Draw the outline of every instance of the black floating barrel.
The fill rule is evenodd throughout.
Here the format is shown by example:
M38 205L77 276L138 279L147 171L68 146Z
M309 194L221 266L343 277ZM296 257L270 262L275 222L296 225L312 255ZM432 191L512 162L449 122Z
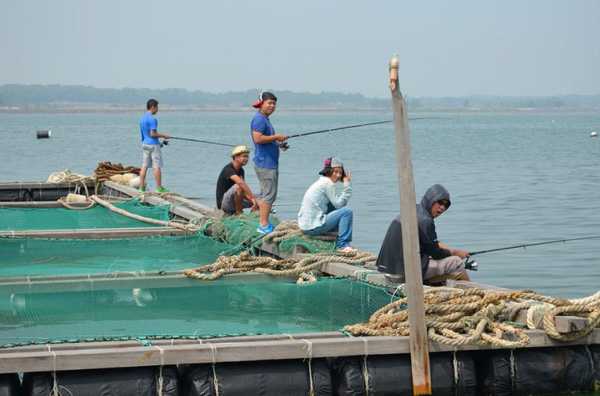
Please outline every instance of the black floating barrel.
M37 139L46 139L51 137L51 130L38 130L36 133Z

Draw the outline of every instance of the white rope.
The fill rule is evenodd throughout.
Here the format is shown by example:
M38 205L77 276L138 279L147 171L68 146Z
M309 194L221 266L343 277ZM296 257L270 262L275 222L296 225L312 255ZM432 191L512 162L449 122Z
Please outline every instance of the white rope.
M306 345L306 353L308 357L308 382L309 390L308 394L311 396L315 396L315 386L313 382L312 375L312 342L304 339L302 340Z
M159 350L160 354L160 360L159 375L157 383L157 394L158 396L162 396L163 394L163 386L164 380L163 376L164 356L164 349L157 345L154 346Z
M372 273L373 271L371 270L357 269L353 271L352 276L353 277L357 279L362 281L366 281L368 277L368 274Z
M390 300L390 302L393 302L395 300L396 296L397 293L401 291L403 294L404 290L404 284L400 284L395 288L394 292L391 297Z
M457 356L457 352L455 349L453 352L453 365L454 379L455 393L458 394L459 374L459 370Z
M48 346L47 344L48 352L52 354L52 378L53 382L52 389L50 395L53 396L60 396L59 388L58 386L57 379L56 366L56 362L57 356L55 351L53 351L49 344Z
M314 396L315 394L313 379L312 368L312 354L313 356L312 347L312 342L308 340L304 339L301 340L305 343L306 343L307 349L308 366L309 376L309 394L310 396Z
M545 303L535 304L528 308L526 314L526 324L529 329L543 329L543 320L545 312L550 309L554 308L554 305Z
M514 390L516 382L516 367L514 353L514 349L510 349L510 365L511 385L511 392L514 392Z
M600 302L600 291L599 291L594 294L590 296L582 298L568 300L574 304L587 304Z
M215 390L215 394L216 396L220 396L218 378L217 379L216 366L216 347L213 343L208 343L208 344L211 350L212 366L213 378L213 382Z
M368 342L366 338L362 337L359 338L363 341L364 346L363 363L362 369L363 377L363 378L365 386L365 395L367 396L369 395L370 381L370 377L369 377L367 361L368 357Z

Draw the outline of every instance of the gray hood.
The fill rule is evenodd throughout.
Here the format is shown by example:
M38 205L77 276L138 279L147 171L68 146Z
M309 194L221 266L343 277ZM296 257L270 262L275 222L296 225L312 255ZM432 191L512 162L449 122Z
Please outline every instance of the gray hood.
M449 208L451 203L450 196L449 192L443 186L439 184L435 184L428 189L425 193L422 199L420 204L423 209L430 213L432 205L436 202L440 200L447 200L449 204L448 205L447 209Z

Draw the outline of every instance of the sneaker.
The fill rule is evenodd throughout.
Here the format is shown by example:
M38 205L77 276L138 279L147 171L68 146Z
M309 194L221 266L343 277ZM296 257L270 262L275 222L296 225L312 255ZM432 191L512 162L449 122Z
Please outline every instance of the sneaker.
M274 228L272 224L269 223L266 227L265 225L264 227L259 225L259 227L255 230L261 234L267 234L273 232Z
M162 187L158 187L156 190L157 193L166 193L170 191L164 187L160 186Z

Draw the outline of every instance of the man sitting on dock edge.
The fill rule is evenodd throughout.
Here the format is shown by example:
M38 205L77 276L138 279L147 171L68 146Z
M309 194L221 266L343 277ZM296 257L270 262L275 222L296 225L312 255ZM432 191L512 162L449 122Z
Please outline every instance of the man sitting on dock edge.
M446 279L469 280L469 277L465 270L464 259L469 256L469 251L452 248L438 241L434 219L444 213L451 205L449 192L440 184L435 184L426 191L421 201L417 206L417 214L419 243L423 281L427 284L435 284L444 283ZM400 216L397 216L390 225L385 236L376 264L379 271L384 273L388 282L392 284L405 283L404 263L402 243L402 234Z
M248 162L250 150L244 144L233 148L231 153L232 161L224 166L218 177L216 189L216 200L217 208L221 209L227 214L231 215L235 214L238 215L242 213L244 208L251 208L255 210L258 208L256 200L249 186L245 181L245 172L243 168Z

